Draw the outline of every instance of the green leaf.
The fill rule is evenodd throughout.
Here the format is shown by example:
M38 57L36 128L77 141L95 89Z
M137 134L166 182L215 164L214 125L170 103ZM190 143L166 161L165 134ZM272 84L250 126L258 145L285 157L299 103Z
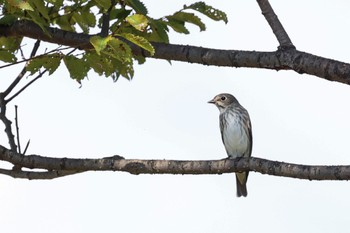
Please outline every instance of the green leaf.
M133 77L133 67L132 52L130 47L124 42L116 38L110 37L110 39L104 41L107 42L107 48L102 49L100 54L97 54L97 52L89 52L84 56L87 62L94 70L94 71L100 75L104 75L107 77L112 77L113 80L116 81L120 74L121 75L129 79ZM102 39L98 38L97 37L97 41Z
M224 12L207 5L203 2L199 2L186 6L185 4L184 9L192 9L197 11L216 21L220 21L221 20L225 22L226 24L228 21L227 16Z
M152 31L148 39L151 41L167 43L169 43L168 30L167 26L166 25L164 21L158 20L149 19L149 21Z
M74 26L69 22L71 18L71 15L64 15L62 16L61 16L55 19L54 22L55 23L63 30L70 31L70 32L74 31Z
M167 24L168 25L175 31L179 33L189 34L190 33L186 27L184 25L184 21L180 21L175 19L171 16L167 16L169 17L165 17L168 19Z
M29 61L27 67L26 65L26 70L32 74L30 75L32 75L40 70L40 68L44 65L42 64L46 61L45 60L40 58L35 58L37 59L31 59L33 60Z
M148 11L144 4L141 1L137 0L125 0L125 3L134 9L136 13L144 15L147 15L148 13Z
M111 0L96 0L94 1L99 8L104 12L107 12L111 5Z
M96 24L96 19L95 14L91 13L93 12L84 11L83 13L82 11L82 16L84 19L86 23L89 27L94 27Z
M116 70L116 77L112 78L115 80L113 81L117 81L120 75L129 80L131 80L132 79L134 75L134 71L133 66L132 64L124 65L126 64L121 63L118 61L116 61L115 64L117 69Z
M22 41L22 38L8 37L0 37L0 48L4 50L6 50L10 52L15 52L18 48L19 50L20 45Z
M108 62L109 62L107 58L105 57L100 56L94 51L92 52L87 52L84 56L89 66L91 66L96 73L100 75L102 75L109 69ZM111 73L113 72L112 70Z
M0 20L0 25L12 25L17 19L17 17L13 15L7 15L3 16Z
M30 5L28 1L22 0L8 0L8 3L12 6L13 6L22 10L34 11L34 10L31 5Z
M90 68L89 64L83 59L76 58L74 55L64 56L64 62L70 74L71 78L79 81L85 78Z
M113 23L110 27L110 31L113 32L119 31L120 28L124 28L125 25L131 25L125 21L125 18L133 11L131 10L127 10L124 8L116 9L118 8L113 8L110 12L110 22L113 21ZM98 26L101 28L102 26L102 17L100 17ZM118 20L115 20L116 19Z
M134 73L133 66L132 62L128 63L124 63L115 58L103 55L99 56L95 51L86 53L84 57L89 65L94 69L94 71L100 75L104 75L106 77L111 77L116 82L120 75L128 79L132 78Z
M45 4L43 0L31 0L32 6L34 6L34 9L38 11L45 19L50 20L50 18L48 14L48 9L45 5Z
M131 49L127 44L116 38L112 38L108 43L108 44L112 50L113 53L112 56L120 61L125 63L132 62L132 53Z
M135 14L126 18L127 22L128 22L135 28L140 31L144 31L148 24L148 20L147 19L144 15L139 14Z
M63 6L63 1L65 0L45 0L48 2L54 5L59 8L62 6Z
M52 20L54 24L57 24L62 30L71 31L69 32L75 31L74 24L75 23L70 21L72 21L72 14L64 14L66 15L59 16L56 18Z
M100 55L100 52L104 49L106 48L107 44L112 38L111 36L104 37L98 36L93 36L90 38L90 42L94 47L98 55Z
M133 11L131 10L127 10L124 8L116 9L118 8L113 8L110 13L110 18L111 20L116 19L124 19Z
M75 11L72 15L72 19L76 22L83 31L84 33L88 33L89 31L89 26L87 22L86 22L84 18L80 13L76 12Z
M143 56L134 56L135 60L137 60L138 64L140 65L145 63L146 62L146 58Z
M17 60L14 54L11 52L3 50L0 50L0 60L4 61L5 62L12 63L17 61Z
M198 26L202 32L203 31L206 29L205 24L201 21L199 17L198 17L192 13L182 12L176 12L172 17L177 20L186 22L191 23Z
M155 52L154 48L150 42L146 39L144 37L133 35L135 34L127 33L123 33L125 34L121 34L121 36L133 43L149 52L150 52L151 56L153 56Z
M44 20L37 11L27 11L27 13L31 18L45 33L45 34L50 35L46 27L47 25L48 27L48 22Z
M28 64L26 68L27 71L31 73L31 75L32 75L40 70L41 67L43 67L49 71L49 75L50 75L55 72L58 67L59 67L61 60L61 55L57 53L53 54L46 55L32 59Z
M45 68L49 71L49 75L50 75L56 71L56 70L59 66L61 62L61 55L59 54L51 54L53 55L48 55L48 59L46 63L44 63L44 68Z

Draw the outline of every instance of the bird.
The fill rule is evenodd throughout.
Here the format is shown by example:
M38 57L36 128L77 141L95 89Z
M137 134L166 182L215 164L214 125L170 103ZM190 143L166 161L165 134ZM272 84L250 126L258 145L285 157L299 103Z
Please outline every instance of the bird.
M219 118L220 128L222 139L224 145L229 158L233 158L250 157L252 152L252 147L253 143L252 138L252 130L250 118L248 112L238 101L233 95L227 93L223 93L215 96L212 100L208 101L208 103L215 104L220 112ZM246 197L248 193L246 184L247 182L249 172L236 172L236 181L237 197Z

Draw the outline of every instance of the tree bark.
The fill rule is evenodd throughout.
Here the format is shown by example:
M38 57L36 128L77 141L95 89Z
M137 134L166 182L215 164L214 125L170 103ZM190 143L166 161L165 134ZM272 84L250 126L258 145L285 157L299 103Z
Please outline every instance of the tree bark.
M12 170L0 169L0 174L8 175L15 178L38 179L51 179L88 171L121 171L136 175L141 174L193 174L197 175L206 174L219 174L246 171L254 171L259 173L285 177L313 180L350 180L350 166L317 166L303 165L274 161L253 157L249 158L212 160L190 161L164 160L151 160L125 159L119 155L95 159L82 159L60 158L47 157L36 155L25 156L12 151L0 145L0 160L9 162L18 167L33 169L44 169L48 171L35 171Z
M152 58L187 62L208 65L232 67L237 67L260 68L277 70L293 70L298 73L302 74L304 73L322 78L327 80L340 82L346 84L350 84L350 64L326 58L321 57L291 48L286 50L282 46L276 51L267 52L232 50L223 50L184 45L168 44L152 42L156 52ZM0 36L28 37L52 43L64 45L85 50L93 48L89 41L92 35L70 32L55 28L47 28L49 35L33 22L21 20L16 22L11 26L0 25ZM151 57L147 52L133 44L129 43L135 55L142 55L146 57Z

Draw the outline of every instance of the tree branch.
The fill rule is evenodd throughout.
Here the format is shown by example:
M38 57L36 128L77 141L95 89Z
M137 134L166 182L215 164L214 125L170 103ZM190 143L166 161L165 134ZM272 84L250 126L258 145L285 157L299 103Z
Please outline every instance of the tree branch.
M30 142L30 139L29 139L23 152L22 155L25 155L29 146Z
M56 48L49 51L41 54L37 56L33 57L35 56L28 58L28 59L23 56L22 55L22 60L7 64L0 66L0 69L16 65L26 62L27 62L34 58L39 58L52 53L65 50L67 49L71 49L71 47L65 47L63 48ZM61 47L60 45L59 47Z
M14 170L9 170L0 168L0 174L6 175L10 176L14 178L19 178L31 180L46 179L52 179L70 175L81 173L82 172L74 171L56 171L40 172L36 171L34 172L30 171Z
M223 50L181 45L158 43L152 42L155 49L155 54L152 58L181 61L192 63L197 63L206 65L210 65L232 67L239 67L260 68L278 70L293 70L301 74L304 73L316 76L327 80L350 84L350 64L338 61L317 56L296 50L280 50L273 52L264 52L231 50ZM91 49L92 47L89 40L92 35L88 35L81 33L70 32L54 28L46 28L51 35L51 37L44 33L41 28L32 22L28 21L18 21L9 26L4 25L0 25L0 36L28 37L81 49ZM150 58L150 55L132 43L129 43L135 55L144 55Z
M230 173L242 171L253 171L265 174L286 177L313 180L350 180L350 166L313 166L288 163L273 161L254 157L250 158L213 160L191 161L161 160L149 160L125 159L119 156L115 156L95 159L80 159L58 158L46 157L35 155L24 156L9 150L0 145L0 160L6 161L21 167L44 169L58 173L57 177L88 171L121 171L133 174L205 174L217 174ZM39 174L36 178L34 170L30 176L25 174L0 170L0 173L14 177L32 179L41 179ZM55 178L54 174L49 174L50 179Z
M283 50L286 49L295 49L295 47L291 41L283 26L279 20L277 16L273 10L268 0L257 0L257 2L262 12L262 13L269 24L278 41L280 45L279 48Z
M111 5L106 13L103 13L102 20L102 24L101 31L100 35L103 37L107 37L109 33L110 23L110 13L111 11L114 7L116 3L115 4L115 0L111 0Z
M21 154L22 154L21 152L20 139L19 130L18 115L18 107L19 106L15 105L15 121L16 129L17 139L18 153Z
M16 152L17 150L17 146L15 142L15 138L12 132L11 126L12 122L6 117L6 104L5 97L4 93L0 93L0 120L4 123L5 127L5 132L8 138L10 147L12 151Z
M23 77L27 71L26 70L27 64L29 63L26 63L26 64L20 73L16 78L4 92L3 93L5 98L12 90L13 90ZM40 45L40 40L37 40L33 47L30 57L30 58L34 57Z
M41 72L33 79L24 86L17 92L12 96L6 100L6 103L8 103L16 97L27 88L33 83L44 75L47 71L47 69L45 69L45 70Z
M27 71L26 70L27 62L23 69L22 70L16 78L9 86L4 92L0 93L0 120L4 123L5 127L5 132L8 138L10 147L11 147L11 150L17 152L17 146L15 142L15 138L12 132L12 130L11 126L12 122L6 117L6 104L10 101L15 97L27 87L37 79L37 78L33 81L32 81L23 88L8 100L5 99L8 94L14 89L23 77ZM33 47L30 57L34 57L40 45L40 40L37 40Z

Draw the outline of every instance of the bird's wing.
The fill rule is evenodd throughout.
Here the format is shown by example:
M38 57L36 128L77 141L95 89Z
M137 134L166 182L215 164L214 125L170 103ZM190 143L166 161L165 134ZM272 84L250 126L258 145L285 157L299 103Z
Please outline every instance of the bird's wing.
M247 134L248 132L248 136L250 143L250 147L248 153L248 157L250 157L251 156L253 143L252 130L251 122L247 111L247 117L248 115L247 120L248 130Z
M252 152L253 139L252 136L252 128L250 119L248 111L244 108L245 107L240 106L241 110L242 111L246 113L241 115L245 125L247 125L247 128L245 128L246 132L245 132L248 137L249 142L248 143L249 147L247 151L246 157L250 157Z
M225 117L224 118L223 114L220 114L219 118L220 118L219 120L220 124L220 129L222 141L224 144L225 146L225 143L224 139L223 132L225 125L226 124L227 124Z

